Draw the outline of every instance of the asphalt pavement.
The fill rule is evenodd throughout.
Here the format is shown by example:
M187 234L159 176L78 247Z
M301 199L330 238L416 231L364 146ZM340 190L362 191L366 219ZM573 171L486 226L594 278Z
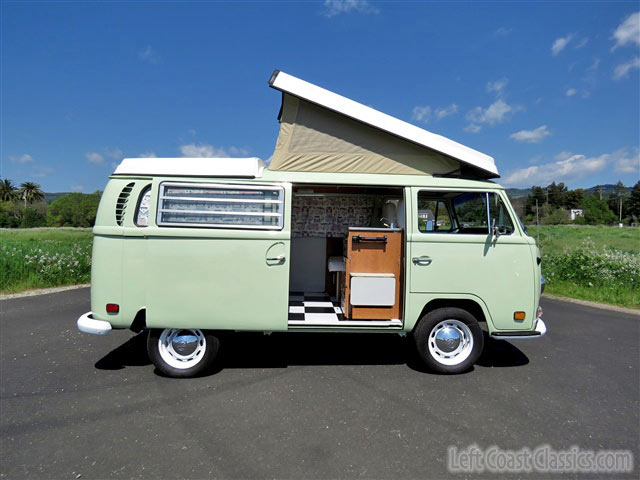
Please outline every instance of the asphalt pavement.
M471 372L453 377L426 373L416 365L406 340L396 335L321 334L235 335L227 342L222 369L204 378L177 380L158 376L146 355L144 334L116 330L104 338L79 333L74 324L79 315L89 310L89 289L0 301L0 478L465 478L447 473L447 447L488 446L516 449L547 444L556 449L570 448L630 450L640 463L640 351L640 317L551 300L543 300L548 334L539 340L487 341L483 356ZM639 478L637 469L626 478Z

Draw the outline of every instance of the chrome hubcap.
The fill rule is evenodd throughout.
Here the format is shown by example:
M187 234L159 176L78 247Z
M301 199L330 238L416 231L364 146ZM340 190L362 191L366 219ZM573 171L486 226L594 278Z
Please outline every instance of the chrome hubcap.
M175 368L182 369L188 369L198 364L202 359L207 346L205 337L201 331L197 329L165 329L161 334L158 343L159 352L163 360L169 365Z
M468 326L459 320L449 319L439 323L434 327L430 333L428 343L428 350L432 357L441 364L450 366L459 364L465 361L470 355L473 349L473 336Z
M438 331L435 336L435 342L437 347L443 352L449 353L455 351L459 345L462 340L462 336L459 331L454 328L450 326L446 326Z
M188 356L192 354L196 349L198 345L198 337L190 333L189 331L182 330L176 334L176 335L172 340L172 346L175 352L182 356Z

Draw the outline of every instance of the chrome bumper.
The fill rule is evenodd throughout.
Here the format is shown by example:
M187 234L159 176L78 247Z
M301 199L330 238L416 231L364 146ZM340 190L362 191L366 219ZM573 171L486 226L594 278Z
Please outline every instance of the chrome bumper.
M78 318L77 322L77 326L80 331L84 333L98 335L106 335L110 333L112 329L111 325L108 321L97 320L92 318L92 312L87 312Z
M535 327L533 331L515 332L494 332L491 336L494 338L503 340L504 339L524 339L539 338L545 335L547 331L546 325L541 318L537 318Z

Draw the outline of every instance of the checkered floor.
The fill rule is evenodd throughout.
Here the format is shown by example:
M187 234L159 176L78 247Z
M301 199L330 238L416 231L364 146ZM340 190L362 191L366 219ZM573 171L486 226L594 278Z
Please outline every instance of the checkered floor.
M312 293L290 292L289 297L289 323L322 323L322 324L338 322L345 320L342 309L339 302L335 299L324 293Z

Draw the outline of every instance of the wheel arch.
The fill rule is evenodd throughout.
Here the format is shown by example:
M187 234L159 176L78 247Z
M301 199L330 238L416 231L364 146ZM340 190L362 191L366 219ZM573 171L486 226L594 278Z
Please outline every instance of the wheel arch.
M414 324L411 329L412 332L418 324L420 319L429 313L439 308L452 307L463 309L473 315L479 323L485 323L489 333L494 330L490 315L484 303L479 299L459 297L451 298L444 298L440 297L429 300L424 306L417 317Z

